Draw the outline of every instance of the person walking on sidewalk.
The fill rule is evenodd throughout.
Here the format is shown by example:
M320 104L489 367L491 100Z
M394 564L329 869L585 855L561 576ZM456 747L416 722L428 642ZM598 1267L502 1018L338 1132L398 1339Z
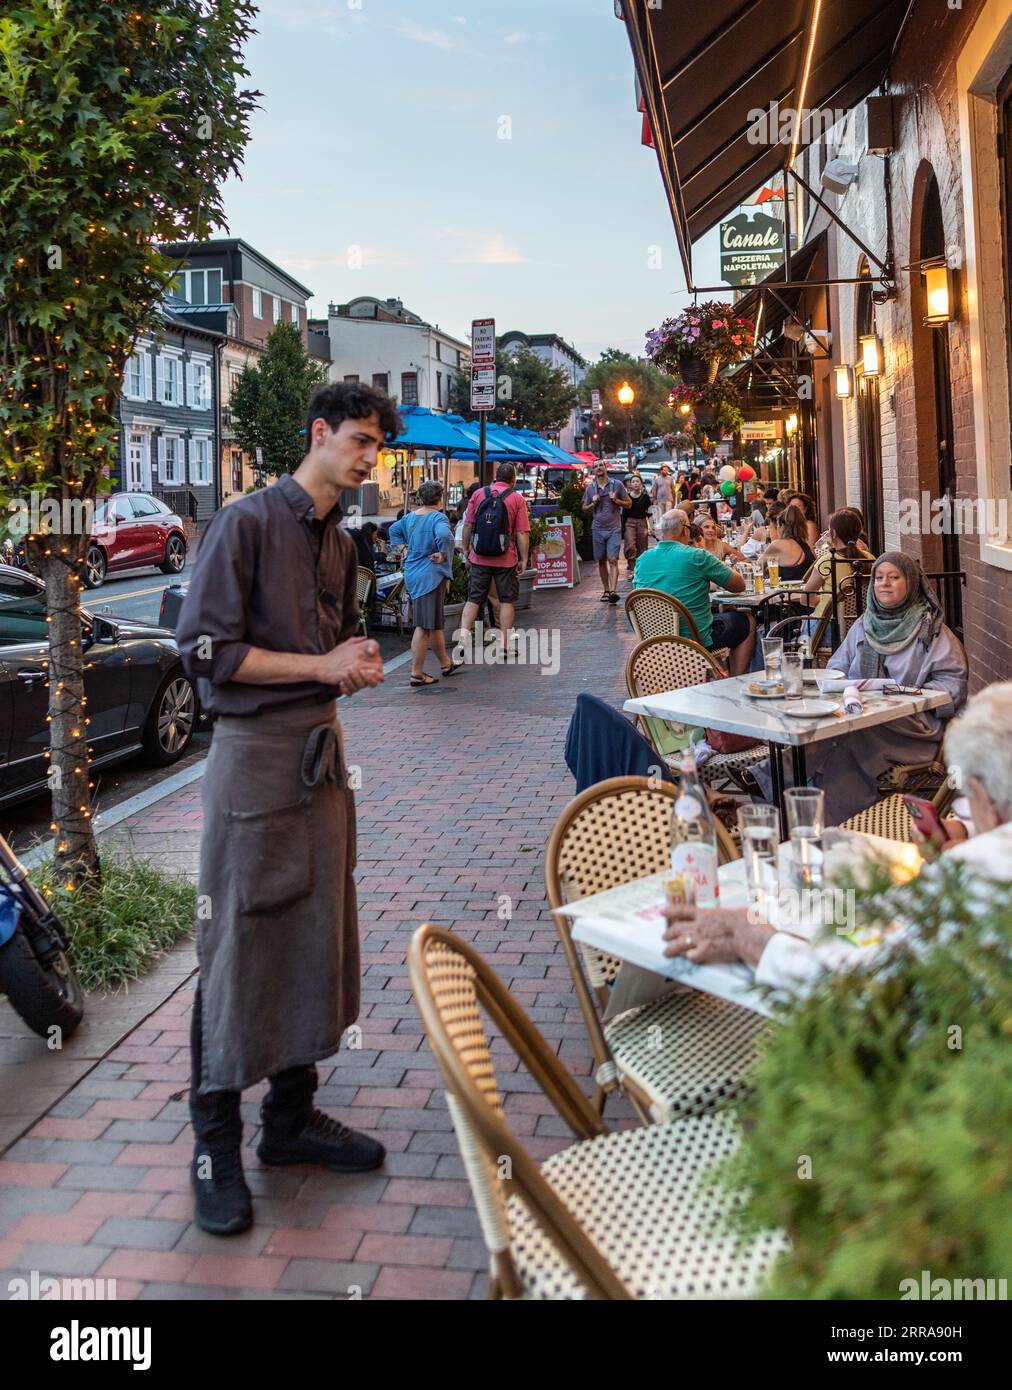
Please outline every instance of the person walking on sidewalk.
M424 661L430 646L439 661L443 676L451 676L462 668L462 663L454 663L446 651L444 632L444 596L446 580L451 579L454 548L453 533L447 517L440 508L443 495L442 483L432 478L422 482L418 489L420 506L413 512L391 525L390 536L394 544L408 546L404 565L405 584L412 600L414 627L410 684L417 687L435 684L435 679L424 672Z
M630 505L623 513L621 519L628 579L632 580L636 559L648 548L650 499L640 476L633 476L628 483L628 493L631 499Z
M594 558L598 563L603 590L601 601L616 603L620 600L617 590L619 553L621 545L621 511L630 506L630 497L621 481L609 480L607 467L603 461L596 467L595 478L585 490L582 502L583 511L591 515L591 532Z
M503 461L498 466L494 483L474 491L465 514L462 542L468 558L469 584L458 637L458 650L463 653L471 645L473 625L488 598L493 582L500 602L500 625L504 646L508 645L514 622L516 601L519 596L519 580L527 565L530 525L526 501L515 490L516 470L514 464Z
M376 463L377 451L403 428L393 402L380 390L354 382L319 387L310 402L306 428L308 452L294 473L216 513L204 534L176 635L184 666L216 721L202 789L203 822L198 889L197 945L200 974L192 1015L190 1109L196 1144L191 1174L198 1226L217 1235L237 1234L252 1224L252 1202L242 1169L241 1091L269 1077L258 1156L267 1165L314 1163L340 1173L369 1171L385 1161L383 1145L323 1114L313 1103L318 1078L314 1063L337 1052L343 1032L359 1017L360 963L355 884L355 805L347 780L336 698L383 682L383 668L377 643L359 635L355 546L341 525L340 491L360 487Z

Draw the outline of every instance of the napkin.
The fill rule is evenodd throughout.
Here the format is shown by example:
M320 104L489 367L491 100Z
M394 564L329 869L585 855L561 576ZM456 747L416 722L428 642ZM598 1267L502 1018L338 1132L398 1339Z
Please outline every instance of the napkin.
M863 712L864 704L860 690L854 685L850 685L843 692L843 704L845 712L850 715L858 715Z

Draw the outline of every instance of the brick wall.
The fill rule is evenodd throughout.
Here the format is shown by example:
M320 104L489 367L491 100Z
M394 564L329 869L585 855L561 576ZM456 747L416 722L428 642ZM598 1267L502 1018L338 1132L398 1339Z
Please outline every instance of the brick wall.
M891 192L887 195L884 160L867 155L863 107L854 112L838 154L861 162L858 180L839 203L839 214L880 257L887 247L887 204L891 209L898 299L876 309L876 324L884 346L886 371L880 381L882 420L882 482L886 544L918 556L928 571L942 568L941 537L898 534L899 503L904 499L938 495L938 467L931 332L947 333L952 392L953 446L959 496L976 498L978 490L971 365L965 279L959 279L963 299L957 321L939 331L923 328L918 277L898 268L920 258L921 211L931 172L937 178L946 247L965 248L956 58L985 1L968 0L962 10L918 0L890 70L889 91L897 97L896 150L890 160ZM965 638L971 669L971 689L1012 677L1012 573L982 561L977 535L960 535L960 565L968 577L962 600ZM854 286L840 286L835 293L835 314L843 361L857 361ZM842 403L841 434L846 443L849 500L861 505L856 404ZM837 274L857 275L860 250L841 233L837 240Z

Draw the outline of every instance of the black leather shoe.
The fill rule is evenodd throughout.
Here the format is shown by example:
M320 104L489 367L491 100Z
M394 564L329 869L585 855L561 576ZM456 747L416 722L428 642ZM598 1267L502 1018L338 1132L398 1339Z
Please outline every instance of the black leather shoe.
M265 1123L257 1150L261 1162L268 1165L313 1164L338 1172L350 1173L370 1171L384 1163L386 1154L383 1145L373 1138L350 1129L315 1108L303 1126L292 1135Z
M199 1144L191 1168L191 1181L195 1195L195 1217L197 1225L204 1231L219 1235L237 1234L248 1229L253 1223L251 1194L243 1174L240 1149L236 1147L218 1150L201 1150Z

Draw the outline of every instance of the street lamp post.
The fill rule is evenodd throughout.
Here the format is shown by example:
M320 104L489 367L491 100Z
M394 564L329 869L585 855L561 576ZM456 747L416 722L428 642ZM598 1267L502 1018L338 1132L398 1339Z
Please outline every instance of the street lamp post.
M635 399L635 391L626 380L617 392L617 397L620 404L625 408L627 441L627 457L629 470L631 473L633 460L631 444L631 409Z

